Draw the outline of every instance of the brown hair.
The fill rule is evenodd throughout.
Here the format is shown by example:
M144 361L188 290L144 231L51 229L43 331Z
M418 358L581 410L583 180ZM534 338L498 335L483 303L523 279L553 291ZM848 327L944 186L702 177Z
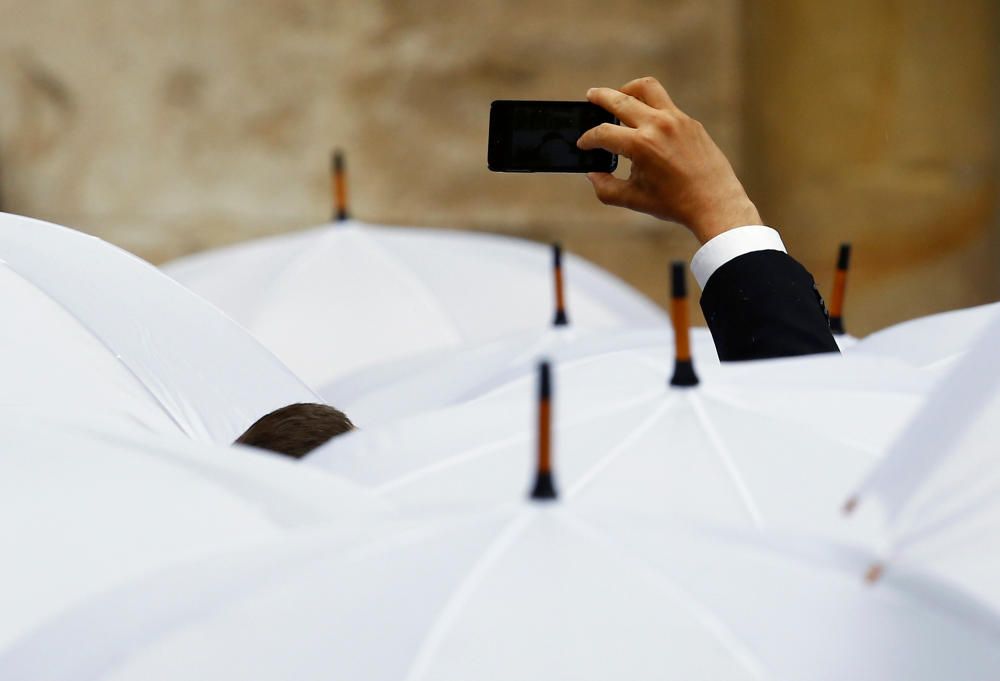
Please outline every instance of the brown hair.
M328 405L309 403L297 403L280 408L260 418L244 433L233 444L243 444L276 452L299 459L336 436L356 428L344 413Z

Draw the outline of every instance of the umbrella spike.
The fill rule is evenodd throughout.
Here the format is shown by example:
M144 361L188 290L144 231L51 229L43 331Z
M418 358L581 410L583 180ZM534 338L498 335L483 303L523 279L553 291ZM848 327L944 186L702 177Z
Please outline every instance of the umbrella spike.
M549 362L544 361L539 364L538 373L538 416L537 439L537 460L535 481L530 495L531 499L538 501L546 501L555 500L558 496L555 486L552 472L551 445L551 407L552 391L551 368Z
M671 268L671 319L673 324L675 343L675 365L673 375L669 384L676 387L690 387L698 385L699 381L693 365L690 344L690 325L687 295L686 276L685 265L681 262L673 262Z
M553 321L553 326L567 326L569 322L566 311L563 272L562 267L562 246L558 243L552 243L552 254L553 258L552 262L554 283L555 299L555 313Z
M332 153L331 164L331 188L333 195L334 202L333 221L340 222L345 221L349 219L349 213L347 207L347 192L345 156L342 150L337 149Z
M851 252L851 244L844 242L840 246L837 264L835 273L834 286L830 312L830 329L836 335L845 335L843 320L843 309L846 289L847 275L849 269Z
M876 584L882 577L885 571L885 567L883 563L879 562L876 562L870 565L865 574L864 579L867 584L872 585Z

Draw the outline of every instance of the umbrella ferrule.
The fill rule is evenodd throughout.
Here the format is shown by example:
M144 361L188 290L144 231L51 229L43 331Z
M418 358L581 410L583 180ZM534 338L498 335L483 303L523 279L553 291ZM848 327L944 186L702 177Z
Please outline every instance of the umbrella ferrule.
M564 284L562 265L562 248L559 243L552 244L553 264L553 271L555 298L555 305L556 309L553 321L553 326L565 326L569 324L568 316L566 312Z
M537 451L536 473L535 480L530 496L534 500L542 501L556 499L558 495L555 486L552 471L551 407L552 391L551 369L549 362L543 362L539 364L538 375L538 398Z
M345 221L349 219L347 204L346 166L343 152L339 149L334 151L332 158L332 191L334 199L334 221Z
M691 352L690 341L690 326L685 267L682 262L673 262L671 268L671 318L674 330L675 346L675 368L669 385L677 387L689 387L698 385L699 381L694 369Z
M834 277L834 285L830 308L830 330L836 335L842 335L846 334L843 319L843 309L846 291L847 275L850 263L851 243L841 243L839 251L837 265Z

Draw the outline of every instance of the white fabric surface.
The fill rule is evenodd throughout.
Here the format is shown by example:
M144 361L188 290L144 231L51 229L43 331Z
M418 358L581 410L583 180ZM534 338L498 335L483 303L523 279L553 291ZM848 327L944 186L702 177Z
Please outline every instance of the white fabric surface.
M940 583L903 574L890 576L875 590L856 577L869 557L824 542L782 541L721 534L703 526L679 527L562 503L542 505L523 503L484 514L422 519L348 543L340 536L312 535L175 569L103 595L45 626L0 660L0 676L7 681L152 681L199 678L227 681L362 679L369 681L445 681L531 679L636 679L831 681L939 680L992 681L1000 664L1000 629L997 620Z
M967 352L985 330L990 321L1000 314L1000 302L985 305L935 314L903 322L876 332L858 341L848 348L850 352L878 356L895 357L917 367L931 367L953 363Z
M318 473L288 460L247 448L232 448L192 442L180 436L112 435L109 431L61 423L62 415L5 410L0 417L0 589L0 650L47 619L120 582L185 559L275 537L288 529L354 521L365 512L379 513L385 506L352 484Z
M261 415L292 402L319 401L318 397L252 337L222 313L139 258L86 234L29 218L0 213L0 310L7 322L0 326L0 362L6 379L0 383L0 406L16 405L72 415L95 411L120 414L122 423L136 423L159 432L180 432L194 439L229 443Z
M866 499L876 500L885 514L885 537L881 549L889 571L902 564L933 572L986 600L1000 613L1000 464L996 450L1000 426L1000 314L994 313L977 341L940 384L859 489L862 516L868 513Z
M412 228L388 228L351 222L262 239L178 260L163 267L166 272L220 307L254 334L315 389L365 367L469 344L477 345L522 331L540 331L551 325L554 313L550 247L509 237L478 233ZM564 266L567 307L571 323L579 328L666 325L667 317L657 306L616 278L581 259L565 253Z
M893 439L933 385L933 377L884 358L849 359L834 355L722 365L694 362L703 383L694 389L669 388L673 362L670 349L657 347L574 358L555 367L554 433L557 482L565 494L608 507L669 517L686 516L748 528L787 527L846 537L854 532L839 513L845 495ZM308 456L304 463L322 467L373 489L405 508L493 507L523 496L533 459L536 411L535 376L528 374L464 404L370 427L338 438Z
M547 329L541 332L526 332L479 346L444 352L437 352L393 363L376 365L345 377L322 388L320 393L326 401L345 411L355 424L363 428L472 400L512 380L533 375L538 361L543 357L557 362L613 353L639 347L659 347L670 353L673 347L673 332L668 330L616 329L582 330L569 327ZM698 363L719 363L715 346L708 329L700 327L691 330L692 352Z

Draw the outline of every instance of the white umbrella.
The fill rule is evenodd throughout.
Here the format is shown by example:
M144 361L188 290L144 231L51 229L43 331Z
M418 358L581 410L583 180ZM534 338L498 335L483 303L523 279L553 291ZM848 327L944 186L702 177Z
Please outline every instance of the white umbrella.
M980 596L1000 612L1000 466L996 446L1000 433L1000 351L1000 315L995 313L976 344L954 367L849 502L848 509L880 509L884 530L880 559L868 576L875 580L882 571L910 567L930 571ZM878 503L873 505L862 503L869 499Z
M666 329L619 329L583 330L570 327L555 327L536 332L525 332L478 346L436 352L363 369L321 388L319 392L325 401L345 411L356 425L364 428L471 400L513 380L533 376L539 359L546 358L559 363L637 348L660 347L672 352L674 335ZM693 341L700 361L718 363L715 347L707 328L693 329Z
M379 511L384 505L353 485L253 449L222 447L192 442L182 437L119 435L7 410L0 417L0 616L0 650L19 635L74 604L117 583L174 562L226 548L273 538L289 529L351 521L364 513Z
M673 296L678 358L670 345L577 357L556 367L561 387L556 428L563 452L571 452L562 465L563 485L607 506L674 517L679 514L742 527L788 527L845 536L850 534L838 512L844 495L874 463L913 413L934 381L931 376L889 359L830 355L730 364L699 363L700 385L668 385L678 378L697 379L690 372L684 323L686 302L682 291ZM466 506L490 507L512 496L522 482L507 462L523 455L533 436L536 407L533 377L521 377L465 403L353 432L314 451L305 461L375 489L400 504L415 508ZM675 270L674 282L685 281Z
M931 367L948 365L956 360L968 350L982 334L991 320L1000 314L1000 302L926 316L897 324L863 338L847 351L852 353L898 358L916 367Z
M266 550L239 553L174 569L103 594L27 636L0 659L0 677L12 679L149 680L198 676L216 679L350 678L381 679L633 678L738 679L987 679L1000 660L1000 628L993 617L940 583L901 571L888 576L883 589L868 589L856 575L873 555L811 540L769 540L716 530L696 523L682 527L658 514L624 512L564 480L563 470L578 453L563 444L555 469L556 486L565 490L558 500L494 504L492 510L447 518L418 516L399 527L380 527L348 542L341 533L286 539ZM552 481L548 429L540 429L537 481ZM507 466L519 469L523 490L525 466L508 457ZM550 395L543 377L541 396ZM539 424L549 423L542 408Z
M557 406L556 435L565 454L561 469L562 485L595 503L668 517L680 514L743 527L790 527L846 536L850 534L838 512L845 492L870 467L917 407L931 383L930 377L884 359L848 359L835 355L699 367L702 384L688 388L669 386L673 370L669 349L645 348L578 358L557 367L561 394ZM536 408L533 378L520 378L467 403L347 434L313 452L305 461L365 485L401 505L413 508L492 507L513 495L523 484L518 471L508 462L524 458L533 438Z
M69 414L87 411L112 411L160 432L181 432L195 439L229 443L263 414L290 403L321 401L269 352L222 313L144 261L98 239L73 230L19 216L0 214L0 309L6 322L0 328L0 353L5 378L0 389L0 403Z
M1000 623L966 598L931 580L901 573L888 576L881 589L869 589L856 575L869 556L826 543L766 541L695 526L682 528L572 503L534 502L461 517L421 519L350 542L320 534L279 541L265 550L238 553L174 569L103 594L34 632L0 658L0 676L7 681L119 681L197 678L248 681L353 679L407 681L481 679L702 679L709 681L780 679L786 681L991 680L1000 666Z
M556 297L548 246L508 237L446 230L382 227L347 221L191 256L166 265L164 271L210 300L242 324L316 388L364 367L429 352L479 344L521 331L542 329L552 323ZM583 327L657 326L666 323L666 316L651 302L619 280L581 258L566 258L566 297L572 325Z

